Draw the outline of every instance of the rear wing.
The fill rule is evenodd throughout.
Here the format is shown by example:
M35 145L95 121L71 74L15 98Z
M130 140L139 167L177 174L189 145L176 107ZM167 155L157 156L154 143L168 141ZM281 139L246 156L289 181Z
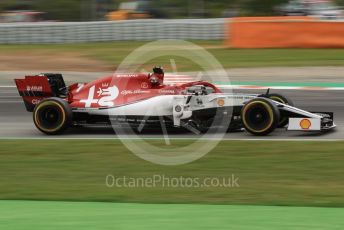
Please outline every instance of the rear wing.
M34 108L42 99L50 97L66 97L67 91L65 83L61 74L39 74L41 75L27 76L23 79L15 79L15 81L19 94L23 99L27 111L32 112Z

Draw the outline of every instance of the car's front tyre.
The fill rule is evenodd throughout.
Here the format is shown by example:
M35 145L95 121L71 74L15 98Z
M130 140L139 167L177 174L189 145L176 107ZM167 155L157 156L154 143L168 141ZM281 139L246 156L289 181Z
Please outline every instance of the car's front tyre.
M245 129L252 134L260 136L267 135L276 129L279 123L280 117L280 113L277 107L270 99L264 98L256 98L247 102L243 107L241 111L241 117L242 123Z
M273 94L269 94L267 97L270 99L287 105L294 106L294 104L292 100L285 96L280 94L274 93ZM280 122L279 120L278 128L282 128L289 124L289 116L287 114L283 114L283 112L280 117Z

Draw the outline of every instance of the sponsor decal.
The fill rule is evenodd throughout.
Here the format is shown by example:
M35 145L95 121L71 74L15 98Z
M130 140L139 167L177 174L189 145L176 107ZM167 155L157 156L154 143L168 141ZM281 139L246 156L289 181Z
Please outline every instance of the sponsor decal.
M165 90L163 89L158 91L160 92L158 93L163 94L175 94L175 90Z
M321 116L325 118L331 118L331 115L330 114L320 113L314 113Z
M120 74L116 75L116 77L121 78L128 78L137 77L140 75L136 74Z
M26 86L26 90L29 91L43 91L43 86Z
M149 118L151 119L134 118L130 118L120 117L112 116L108 119L110 119L110 121L119 122L127 122L142 123L140 122L148 123L148 124L160 122L160 120L158 119L153 119Z
M151 92L148 90L144 90L138 89L136 90L125 90L121 91L121 95L125 95L140 94L147 94Z
M179 113L180 112L182 111L182 107L179 105L178 104L175 108L175 111Z
M247 100L255 98L257 96L253 96L241 95L231 95L227 96L228 98L233 99L240 99Z
M92 86L89 90L88 98L83 100L80 100L80 102L85 103L85 107L87 108L92 106L92 104L97 104L100 106L109 107L114 106L114 100L118 97L119 93L118 87L114 86L103 89L99 87L99 88L97 92L98 97L100 97L99 99L95 99L94 97L95 91L95 86Z
M312 124L310 120L308 119L302 119L300 122L300 127L305 130L311 129L310 128Z
M32 99L32 101L31 101L33 105L35 105L39 104L41 100L37 99Z
M221 107L225 105L225 101L223 99L219 99L217 102L217 104Z

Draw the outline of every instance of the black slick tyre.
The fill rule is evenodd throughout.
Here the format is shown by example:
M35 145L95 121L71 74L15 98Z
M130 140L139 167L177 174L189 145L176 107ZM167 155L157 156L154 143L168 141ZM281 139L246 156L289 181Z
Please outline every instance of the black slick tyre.
M292 100L291 100L287 97L283 95L274 93L275 94L269 94L268 97L270 99L287 105L294 106L294 104ZM289 124L289 117L287 115L283 114L281 114L278 126L278 128L282 128Z
M249 132L254 135L261 136L267 135L276 129L279 123L280 117L280 113L277 107L270 99L264 98L256 98L247 102L243 107L241 111L241 117L242 123L245 129Z
M60 98L51 97L53 98L48 98L43 100L38 104L36 106L33 112L33 120L36 127L42 132L49 135L54 135L63 133L72 123L72 111L67 101Z

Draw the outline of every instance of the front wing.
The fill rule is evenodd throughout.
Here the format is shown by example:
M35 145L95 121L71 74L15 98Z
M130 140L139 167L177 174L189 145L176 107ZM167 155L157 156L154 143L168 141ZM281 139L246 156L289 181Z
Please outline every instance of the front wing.
M202 102L202 109L211 108L218 108L224 106L228 106L232 107L239 106L243 106L245 102L256 97L256 95L236 95L216 94L211 95L203 96L193 96L192 95L193 99L184 101L182 97L175 97L173 114L175 126L180 126L180 119L187 118L192 116L193 111L201 109L199 103L195 103L195 101ZM329 112L310 112L288 105L271 100L278 108L281 112L288 115L289 119L289 124L286 130L295 131L324 131L332 129L336 127L334 121L334 117L333 113Z

